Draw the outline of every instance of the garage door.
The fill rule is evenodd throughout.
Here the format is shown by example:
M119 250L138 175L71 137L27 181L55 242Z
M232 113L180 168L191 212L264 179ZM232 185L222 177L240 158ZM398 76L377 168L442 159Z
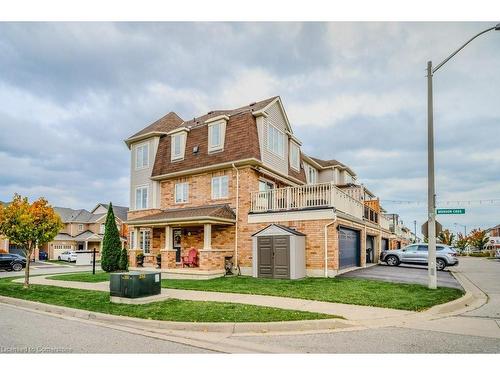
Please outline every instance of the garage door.
M360 249L359 232L351 229L345 228L340 228L339 233L339 264L340 268L344 268L358 266L360 265L359 258L360 253Z
M21 247L17 245L11 244L9 246L9 253L14 254L16 254L24 256L24 248Z
M72 245L54 245L52 257L51 259L52 259L56 260L63 252L73 250L73 249Z
M290 278L290 242L288 236L267 236L265 237L258 237L257 247L258 263L258 277L273 278L279 278L286 279Z

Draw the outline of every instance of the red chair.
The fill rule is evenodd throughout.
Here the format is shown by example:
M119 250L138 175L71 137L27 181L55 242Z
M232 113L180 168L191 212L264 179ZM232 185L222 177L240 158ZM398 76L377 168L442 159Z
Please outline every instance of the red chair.
M195 248L191 248L189 251L187 256L183 256L181 260L182 269L184 266L191 267L198 267L199 265L198 252Z

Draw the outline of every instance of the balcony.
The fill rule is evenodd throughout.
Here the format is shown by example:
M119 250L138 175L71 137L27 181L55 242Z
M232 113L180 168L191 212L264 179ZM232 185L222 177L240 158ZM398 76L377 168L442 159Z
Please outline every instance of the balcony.
M300 210L328 208L332 208L360 219L363 218L364 207L363 203L355 199L331 183L321 183L323 184L306 185L273 189L265 191L251 193L251 213L278 212Z

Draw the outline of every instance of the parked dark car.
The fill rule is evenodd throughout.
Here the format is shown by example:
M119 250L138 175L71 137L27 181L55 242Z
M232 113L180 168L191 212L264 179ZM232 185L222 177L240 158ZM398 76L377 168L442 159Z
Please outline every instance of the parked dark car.
M39 260L48 260L48 253L44 251L40 251L39 254Z
M26 265L26 258L17 254L0 254L0 269L4 269L8 271L21 271Z

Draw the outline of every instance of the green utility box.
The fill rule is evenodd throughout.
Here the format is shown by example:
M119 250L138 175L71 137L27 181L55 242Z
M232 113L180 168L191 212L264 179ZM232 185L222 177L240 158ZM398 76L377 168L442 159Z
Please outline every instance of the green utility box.
M161 272L143 272L131 271L133 272L115 273L110 273L110 296L129 298L137 298L161 294Z

